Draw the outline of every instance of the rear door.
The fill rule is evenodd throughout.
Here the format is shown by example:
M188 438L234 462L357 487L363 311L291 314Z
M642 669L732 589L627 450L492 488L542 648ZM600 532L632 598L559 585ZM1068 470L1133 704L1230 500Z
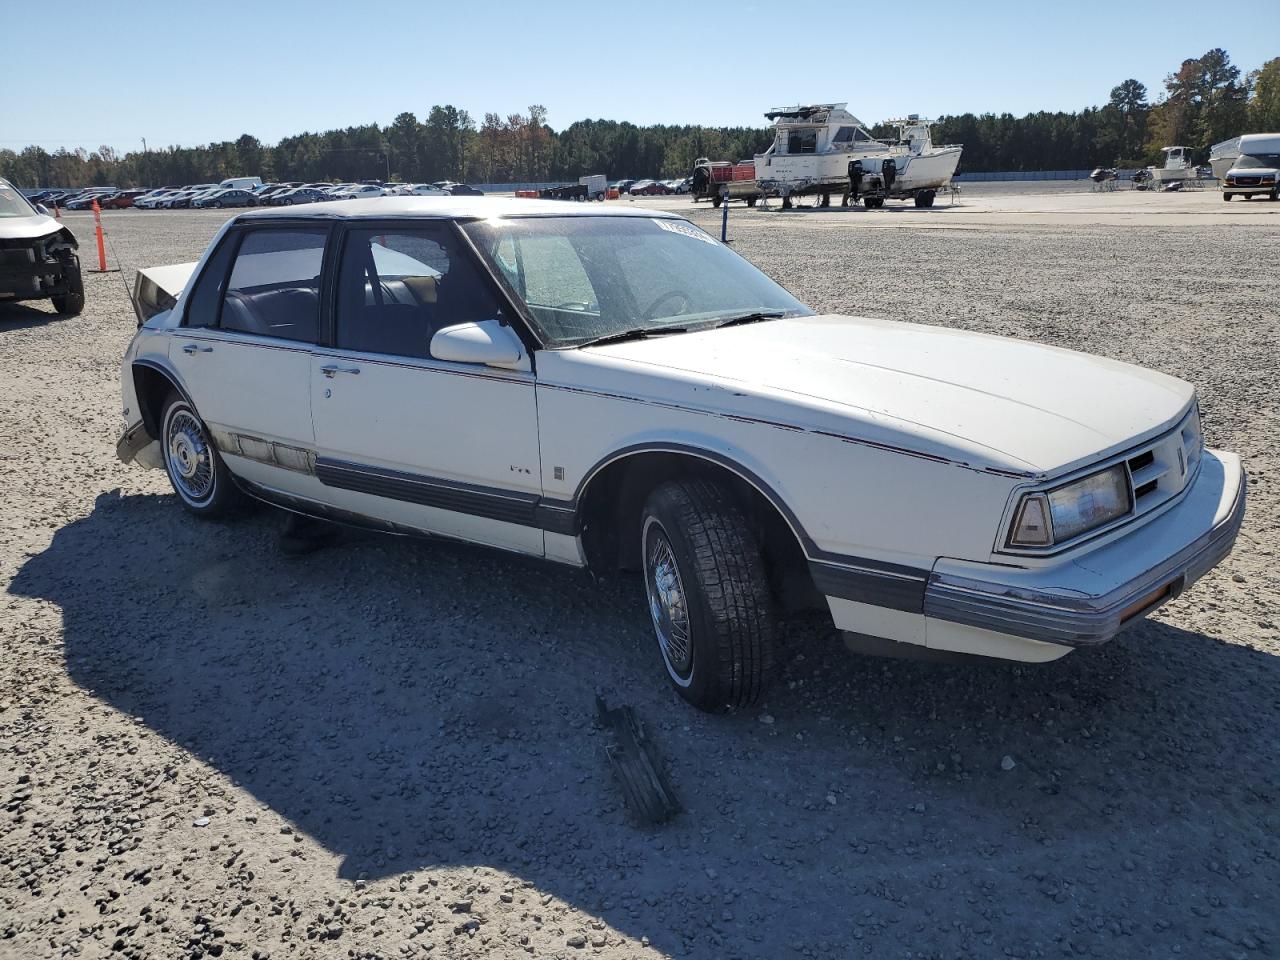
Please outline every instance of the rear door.
M328 488L326 498L342 508L422 530L538 555L544 551L542 531L536 521L540 484L537 419L532 370L505 370L433 359L429 346L434 332L453 324L495 319L502 312L496 290L448 222L347 228L338 258L332 346L317 352L311 364L311 397L317 453L316 475Z
M226 235L192 290L183 324L171 340L170 359L233 473L273 489L305 493L315 453L308 386L312 353L320 328L320 291L328 226L282 225L238 229Z

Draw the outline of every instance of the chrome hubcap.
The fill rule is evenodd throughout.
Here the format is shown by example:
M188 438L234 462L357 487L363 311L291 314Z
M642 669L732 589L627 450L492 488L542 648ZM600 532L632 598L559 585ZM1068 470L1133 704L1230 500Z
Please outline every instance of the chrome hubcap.
M212 455L201 424L189 411L182 410L173 414L169 425L167 451L171 477L179 492L190 500L201 501L209 495L213 486L213 472Z
M670 543L660 530L652 529L647 543L646 584L651 616L663 656L672 674L679 679L688 679L692 672L690 628L687 600L678 568Z

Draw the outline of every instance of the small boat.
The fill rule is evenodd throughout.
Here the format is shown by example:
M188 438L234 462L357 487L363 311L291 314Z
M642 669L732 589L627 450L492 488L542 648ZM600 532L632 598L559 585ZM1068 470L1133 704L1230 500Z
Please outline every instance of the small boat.
M768 150L755 156L756 180L764 193L783 197L785 207L792 196L818 194L828 206L831 194L862 196L867 206L882 206L885 199L914 199L917 206L931 207L937 191L948 186L960 160L962 145L933 145L930 122L915 114L888 122L899 130L896 140L876 140L856 117L848 112L846 102L777 108L764 115L774 123L775 140Z
M1190 159L1191 148L1183 146L1172 146L1161 149L1165 156L1165 161L1162 167L1148 167L1153 187L1158 189L1171 182L1198 179L1198 174L1195 166Z

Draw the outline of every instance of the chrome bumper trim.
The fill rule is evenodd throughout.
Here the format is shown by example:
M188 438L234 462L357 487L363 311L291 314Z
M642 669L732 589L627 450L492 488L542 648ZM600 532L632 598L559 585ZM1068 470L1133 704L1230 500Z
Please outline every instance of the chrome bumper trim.
M1245 514L1245 476L1241 469L1235 500L1225 518L1159 565L1103 595L1093 596L1077 592L1039 590L933 572L925 591L924 612L927 617L1034 640L1072 646L1095 645L1109 640L1130 623L1149 614L1222 561L1232 550Z

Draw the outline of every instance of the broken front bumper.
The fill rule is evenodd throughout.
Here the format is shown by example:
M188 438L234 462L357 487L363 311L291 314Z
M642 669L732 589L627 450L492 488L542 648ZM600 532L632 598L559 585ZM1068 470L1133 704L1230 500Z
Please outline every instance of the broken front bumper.
M116 447L117 458L125 464L133 462L140 451L154 441L148 432L143 421L139 421L127 428L118 441Z
M1206 450L1198 477L1180 502L1159 517L1100 547L1048 567L1018 568L943 559L936 563L925 592L924 612L927 617L1006 635L1068 646L1092 645L1107 641L1130 623L1157 609L1219 563L1232 551L1245 512L1245 476L1237 455Z

